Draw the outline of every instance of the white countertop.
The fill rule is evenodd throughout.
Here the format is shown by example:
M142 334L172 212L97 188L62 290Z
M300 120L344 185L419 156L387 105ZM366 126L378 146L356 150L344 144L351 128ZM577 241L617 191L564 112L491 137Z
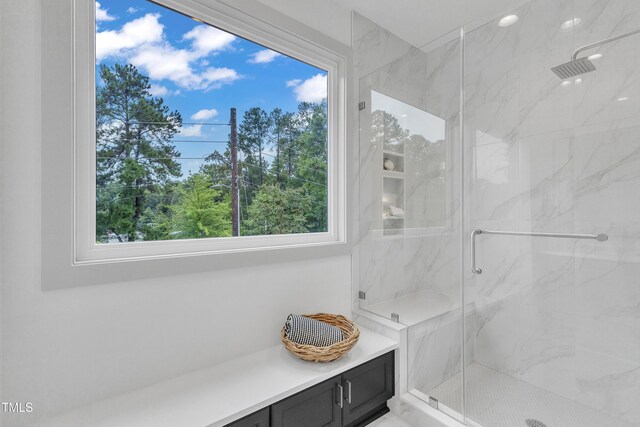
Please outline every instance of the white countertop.
M341 373L398 347L397 342L364 328L360 328L361 333L358 344L345 356L335 362L325 363L306 362L296 358L280 345L217 365L109 399L97 402L47 420L37 426L100 426L118 427L122 426L149 427L175 426L188 427L223 426L289 396Z

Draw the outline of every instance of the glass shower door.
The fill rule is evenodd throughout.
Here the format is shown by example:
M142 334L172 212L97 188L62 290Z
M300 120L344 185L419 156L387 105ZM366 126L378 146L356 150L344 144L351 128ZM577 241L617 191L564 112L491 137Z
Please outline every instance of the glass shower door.
M474 229L569 234L608 234L608 240L540 236L480 234L476 236L477 262L483 273L474 275L469 265L465 270L465 328L473 340L467 342L468 363L464 372L466 418L484 427L545 426L636 427L640 425L640 294L637 278L640 274L640 196L637 190L640 180L640 34L586 51L579 56L589 57L596 70L561 80L550 68L568 61L576 48L640 27L640 4L633 0L536 0L510 12L520 19L506 28L496 20L468 33L465 38L465 152L471 162L467 173L468 203L467 251L471 249L471 233Z
M359 197L359 241L358 246L359 294L359 308L406 326L408 341L408 391L458 418L461 409L462 379L461 281L460 276L461 249L460 194L460 91L461 41L457 32L420 49L410 48L407 53L359 79L360 124L358 193ZM450 379L458 385L438 395L432 392L438 385Z

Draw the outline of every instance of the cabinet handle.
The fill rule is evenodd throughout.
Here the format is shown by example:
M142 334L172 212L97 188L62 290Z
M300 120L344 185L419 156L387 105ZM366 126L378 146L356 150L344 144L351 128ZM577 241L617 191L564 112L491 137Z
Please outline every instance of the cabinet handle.
M347 380L346 379L347 395L346 399L347 403L351 404L352 402L352 401L351 382Z
M342 385L338 384L339 395L338 404L341 407L339 408L343 408L343 389Z

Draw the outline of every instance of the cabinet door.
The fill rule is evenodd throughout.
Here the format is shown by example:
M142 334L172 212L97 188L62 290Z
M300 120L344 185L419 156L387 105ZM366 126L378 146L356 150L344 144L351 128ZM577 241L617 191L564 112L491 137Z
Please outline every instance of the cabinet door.
M348 426L360 422L378 412L387 411L386 401L394 395L394 353L390 352L373 360L346 372L342 376L342 382L344 389L345 399L343 413L343 425Z
M310 388L277 403L272 405L271 416L271 427L341 427L341 408L339 402L339 397L338 389L340 382L340 375Z
M268 407L247 416L241 419L231 423L224 427L269 427L269 407Z

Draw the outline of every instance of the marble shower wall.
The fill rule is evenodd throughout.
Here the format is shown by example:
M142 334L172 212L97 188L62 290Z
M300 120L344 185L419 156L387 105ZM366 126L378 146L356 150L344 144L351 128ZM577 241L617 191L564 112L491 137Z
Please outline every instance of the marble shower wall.
M359 197L358 232L358 276L359 290L366 292L366 301L361 301L361 308L371 304L422 291L434 291L459 298L458 263L459 223L456 219L459 200L456 193L459 171L453 161L459 154L459 94L460 44L456 38L435 48L415 48L360 15L354 14L354 54L359 86L358 100L366 102L367 108L359 113L360 128L357 185ZM447 188L428 179L434 172L417 144L405 142L404 186L405 210L404 232L395 236L383 235L382 202L382 144L376 143L371 128L371 90L446 120L446 150L442 153L444 166L443 176ZM437 205L443 206L444 214L439 214L431 208Z
M485 271L481 276L468 275L465 285L466 299L475 303L475 315L467 323L467 329L474 332L474 361L634 424L640 425L640 287L640 192L640 43L640 34L585 53L603 55L594 61L596 71L562 83L549 69L568 60L576 47L640 27L640 3L636 0L535 0L513 12L521 19L514 25L502 28L495 21L465 35L466 151L469 159L468 208L469 228L582 233L609 233L608 242L499 236L478 236L478 264ZM562 23L577 17L575 28L562 30Z

